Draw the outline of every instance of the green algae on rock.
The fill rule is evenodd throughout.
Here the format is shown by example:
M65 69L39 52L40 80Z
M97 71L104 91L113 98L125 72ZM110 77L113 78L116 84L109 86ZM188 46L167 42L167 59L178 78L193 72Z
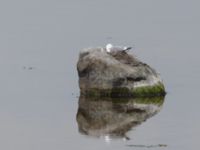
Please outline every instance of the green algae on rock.
M80 52L79 59L77 64L77 68L79 77L79 86L82 94L86 96L121 97L143 97L164 96L165 94L165 90L164 85L161 79L159 74L152 68L148 65L140 61L132 55L128 53L118 51L110 53L107 53L104 48L92 48L90 49L85 49Z
M109 89L93 89L81 90L81 94L86 96L87 97L152 97L161 96L165 96L166 93L165 92L163 84L160 83L160 84L152 86L139 87L131 90L127 88L123 87L120 88L120 87Z

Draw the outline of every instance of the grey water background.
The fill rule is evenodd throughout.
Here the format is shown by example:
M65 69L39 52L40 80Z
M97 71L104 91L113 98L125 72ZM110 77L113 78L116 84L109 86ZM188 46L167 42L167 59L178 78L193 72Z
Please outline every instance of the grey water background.
M200 18L199 1L173 0L164 1L154 0L150 1L138 0L121 0L117 1L111 0L107 1L87 0L83 1L77 0L59 0L55 1L51 0L35 0L33 1L21 0L16 1L12 0L8 1L0 0L0 88L1 92L0 97L0 149L7 150L37 150L41 149L45 150L84 149L144 149L139 147L129 147L126 145L151 145L166 144L168 147L161 147L157 149L177 149L186 150L199 148L200 131L199 106L199 87L200 65L199 53L200 46L199 42L200 34ZM78 78L76 70L76 63L78 58L79 50L86 47L95 46L103 46L110 42L116 45L125 45L136 46L132 52L139 58L153 67L160 73L164 81L168 93L165 98L165 102L160 113L149 119L141 125L128 132L129 141L125 141L118 139L113 139L108 143L102 138L94 138L82 135L78 131L76 116L78 105L79 90L78 83Z

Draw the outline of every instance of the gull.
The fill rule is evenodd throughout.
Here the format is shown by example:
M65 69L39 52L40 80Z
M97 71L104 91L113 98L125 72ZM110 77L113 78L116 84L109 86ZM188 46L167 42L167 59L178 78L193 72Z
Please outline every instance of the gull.
M106 45L106 51L109 53L118 51L125 52L133 48L131 47L118 47L120 46L115 47L111 44L110 43Z

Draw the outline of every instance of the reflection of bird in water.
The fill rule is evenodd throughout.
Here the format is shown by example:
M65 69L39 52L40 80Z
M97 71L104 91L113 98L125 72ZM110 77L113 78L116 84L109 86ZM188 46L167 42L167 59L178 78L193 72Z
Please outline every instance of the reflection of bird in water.
M104 138L104 139L106 143L110 143L113 137L112 136L108 134L109 135L105 135ZM124 141L127 141L131 139L127 136L125 135L127 134L122 135L125 136L121 139ZM116 138L116 137L115 136L115 138Z
M106 51L109 53L119 51L125 52L133 48L131 47L123 47L119 46L115 47L111 44L107 44L106 47Z

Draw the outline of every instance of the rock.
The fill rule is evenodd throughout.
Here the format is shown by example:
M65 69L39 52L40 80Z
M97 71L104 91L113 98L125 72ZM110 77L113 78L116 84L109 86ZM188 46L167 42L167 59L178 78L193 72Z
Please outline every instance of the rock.
M165 96L165 90L164 85L160 77L153 68L137 59L132 55L123 51L118 51L110 53L107 53L104 48L92 48L90 49L85 49L80 52L79 59L77 64L77 68L79 77L79 86L82 94L90 96L109 96L113 97L126 96L140 97L153 96Z
M140 125L148 119L160 112L164 102L164 97L139 98L116 98L118 99L107 97L102 98L90 97L86 97L81 95L79 98L79 104L76 118L77 120L79 131L82 134L90 136L100 137L108 135L113 138L126 138L127 132L136 127Z

